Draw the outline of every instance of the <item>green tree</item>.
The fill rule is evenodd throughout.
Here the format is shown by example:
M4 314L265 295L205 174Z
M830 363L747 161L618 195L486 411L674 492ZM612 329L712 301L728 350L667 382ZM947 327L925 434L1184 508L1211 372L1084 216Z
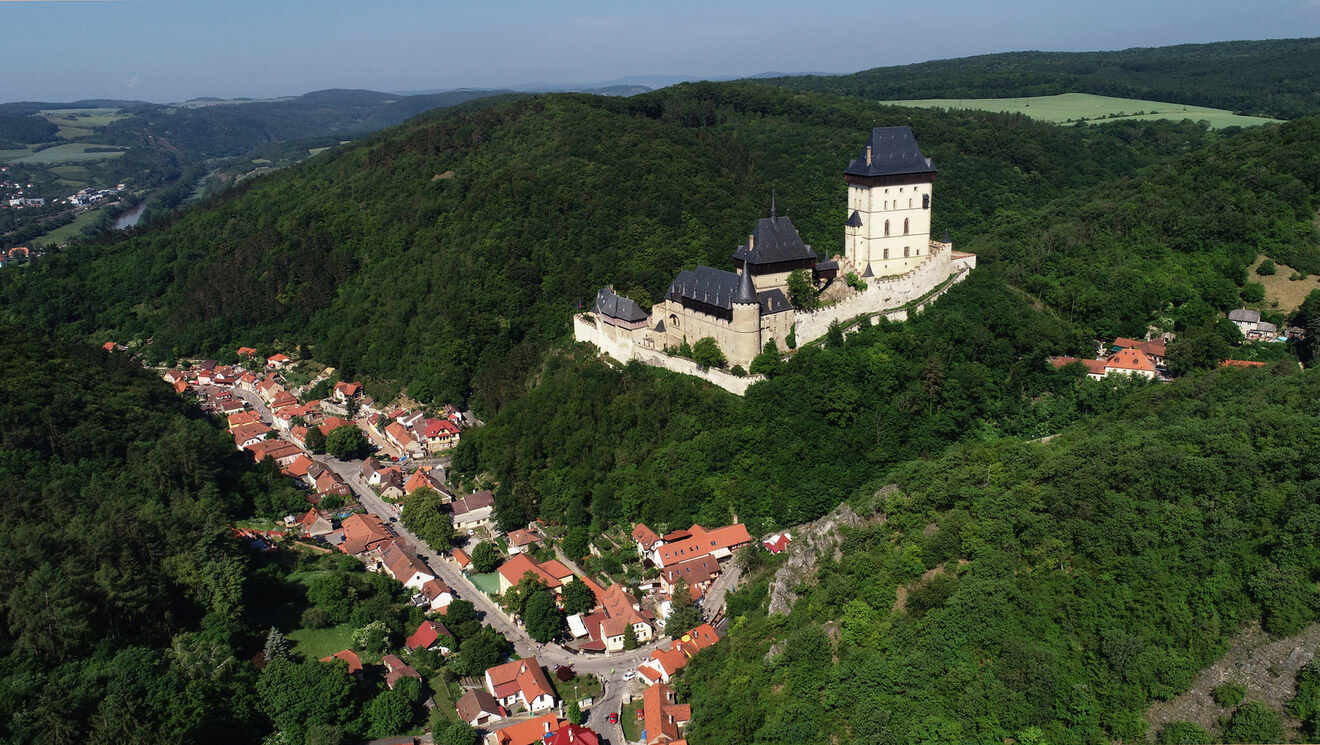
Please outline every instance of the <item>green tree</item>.
M568 583L563 590L561 598L563 604L564 612L570 615L590 612L596 605L596 599L595 595L585 582L574 581Z
M1240 684L1229 682L1215 687L1212 691L1212 697L1219 706L1226 708L1232 708L1238 705L1244 698L1246 691L1245 687Z
M693 345L691 357L698 365L708 368L715 367L722 368L728 362L713 337L703 337Z
M809 272L805 270L795 270L788 275L787 286L789 299L793 306L801 310L813 310L819 306L819 293Z
M446 714L438 709L434 709L430 716L430 730L432 734L434 745L479 745L480 739L479 732L464 722L457 722L450 720Z
M1196 329L1191 329L1181 334L1168 345L1167 358L1169 367L1174 374L1182 375L1199 370L1217 368L1221 362L1229 357L1230 347L1221 334L1212 327L1201 327Z
M478 676L487 669L501 662L513 651L513 647L507 640L491 627L481 626L476 634L462 640L458 654L448 663L448 667L456 674L462 676Z
M313 427L308 429L305 439L305 444L308 450L314 454L322 454L326 452L327 438L321 431L319 427Z
M584 718L583 713L577 701L573 701L567 706L566 717L571 724L579 726L583 724Z
M401 520L407 529L436 551L447 551L453 541L454 531L451 515L442 496L435 490L424 486L409 495L402 512Z
M317 725L341 725L355 716L355 707L352 702L352 681L343 671L343 663L327 664L314 661L296 663L284 657L276 657L263 670L256 687L260 708L272 721L288 742L301 745L310 729Z
M470 558L473 571L482 574L495 571L504 558L497 544L493 541L483 541L473 549Z
M831 322L828 328L826 338L826 345L831 348L839 348L843 346L844 342L844 336L842 328L838 321L836 320Z
M779 373L782 367L780 352L774 339L770 339L765 345L762 352L750 362L749 372L754 375L763 375L767 377L771 377Z
M1207 731L1199 725L1189 722L1176 721L1169 723L1162 727L1156 741L1161 745L1210 745L1215 741Z
M680 578L674 584L671 595L671 608L666 620L665 630L671 636L680 635L703 623L700 609L693 600L690 588L684 579Z
M1277 272L1277 268L1275 262L1272 260L1267 258L1257 267L1256 272L1259 276L1274 276Z
M569 558L576 560L581 560L589 554L590 533L584 525L570 527L560 547Z
M1235 710L1224 729L1220 739L1224 742L1247 743L1275 743L1284 741L1283 724L1278 714L1259 701L1249 701Z
M382 738L402 734L411 723L413 713L411 705L397 691L386 689L377 694L365 707L365 714L368 725L367 736L374 738Z
M325 444L326 452L341 460L359 459L367 456L371 451L371 446L363 432L357 426L349 424L337 427L326 437Z
M1262 284L1253 282L1247 282L1243 287L1241 293L1242 299L1249 304L1255 304L1263 302L1265 297L1265 289Z
M541 588L531 594L525 605L522 620L529 636L538 642L545 643L552 641L562 633L565 624L563 613L556 607L553 594L547 589Z
M624 633L624 649L630 651L636 649L639 645L635 629L631 623L630 623L625 626Z
M386 649L389 645L391 631L383 620L377 620L353 631L353 640L354 646L371 654L378 654Z

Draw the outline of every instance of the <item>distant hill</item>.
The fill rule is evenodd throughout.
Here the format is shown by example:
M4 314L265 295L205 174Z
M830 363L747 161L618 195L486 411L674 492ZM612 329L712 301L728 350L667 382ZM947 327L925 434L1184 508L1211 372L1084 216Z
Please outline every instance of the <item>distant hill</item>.
M1104 52L1012 52L870 69L849 75L825 76L793 76L767 79L762 82L796 89L881 100L1020 97L1077 92L1223 108L1241 114L1288 119L1320 112L1320 37L1282 40L1222 42Z

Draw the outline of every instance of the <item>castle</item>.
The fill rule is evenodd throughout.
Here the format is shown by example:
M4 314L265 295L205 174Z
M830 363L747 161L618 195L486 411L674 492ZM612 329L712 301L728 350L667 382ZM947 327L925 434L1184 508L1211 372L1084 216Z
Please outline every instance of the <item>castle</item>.
M710 336L724 354L729 368L746 368L771 340L783 351L791 333L799 345L823 335L832 322L879 314L906 319L906 303L928 302L975 267L975 255L955 252L948 241L930 241L932 191L936 170L931 160L923 156L909 127L876 127L862 150L843 172L849 190L843 254L821 261L812 247L804 242L788 216L778 216L772 203L770 217L758 219L748 239L731 254L735 272L704 266L679 272L663 298L648 311L610 287L599 289L593 309L574 318L575 339L595 343L602 351L622 361L634 359L706 378L740 394L752 380L705 368L667 353ZM794 309L788 295L789 275L799 270L822 290L836 284L839 277L854 274L866 283L865 289L835 292L837 302L810 313Z

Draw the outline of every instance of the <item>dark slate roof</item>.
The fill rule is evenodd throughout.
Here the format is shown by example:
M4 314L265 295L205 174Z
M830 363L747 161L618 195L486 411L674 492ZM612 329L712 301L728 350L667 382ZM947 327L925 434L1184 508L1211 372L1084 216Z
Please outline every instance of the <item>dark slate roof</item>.
M726 309L730 309L738 289L739 275L735 273L698 265L694 270L684 270L679 273L669 288L668 297L675 300L687 299Z
M873 277L874 275L870 263L868 262L862 275L862 277Z
M815 267L817 271L825 271L838 268L838 262L832 259L830 260L818 262Z
M734 301L738 303L753 303L757 302L757 293L749 271L743 271L740 276L737 294Z
M856 159L850 162L844 173L859 176L878 176L935 173L935 169L930 159L923 156L910 127L905 126L891 127L877 127L873 129L868 144L871 149L871 158L868 164L865 146Z
M733 258L752 264L766 264L817 258L816 254L811 247L803 242L797 230L787 216L774 216L758 220L752 235L751 245L743 244L733 253Z
M649 315L636 302L629 298L617 295L612 289L607 287L599 290L597 296L594 310L610 317L619 319L628 322L636 322L646 320Z
M768 315L785 311L790 310L791 306L787 298L781 290L777 288L771 290L763 291L757 294L757 299L760 306L760 311L762 315Z
M658 321L656 325L654 330L658 332L666 332L666 327L663 318Z
M861 227L863 224L858 211L854 210L845 224L848 227Z

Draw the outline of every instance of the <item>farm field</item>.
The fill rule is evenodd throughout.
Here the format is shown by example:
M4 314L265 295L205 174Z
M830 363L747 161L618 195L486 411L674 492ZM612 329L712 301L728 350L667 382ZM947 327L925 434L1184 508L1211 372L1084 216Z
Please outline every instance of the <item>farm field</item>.
M7 162L40 165L101 160L123 156L124 149L100 152L88 152L89 148L99 149L116 146L99 145L94 143L65 143L20 156L10 158Z
M100 217L101 209L94 209L81 213L71 222L31 240L32 245L51 245L62 244L81 235L84 228L92 224Z
M96 128L103 127L111 122L128 117L115 108L93 108L91 109L55 109L43 110L39 113L46 119L59 127L58 136L63 139L71 139L93 135Z
M1237 115L1220 109L1137 99L1120 98L1080 93L1070 93L1050 96L988 99L927 99L887 101L888 104L921 108L967 109L1022 114L1038 120L1061 124L1083 121L1092 123L1119 120L1154 120L1158 119L1206 121L1215 129L1233 126L1254 126L1279 122L1273 119Z

